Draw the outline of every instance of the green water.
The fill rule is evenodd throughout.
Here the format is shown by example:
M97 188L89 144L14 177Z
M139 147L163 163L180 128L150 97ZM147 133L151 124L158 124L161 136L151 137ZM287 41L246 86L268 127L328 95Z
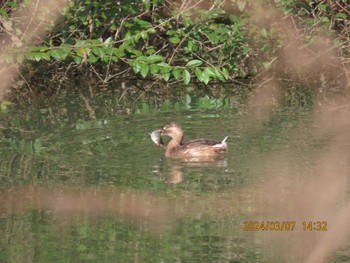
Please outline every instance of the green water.
M302 240L321 241L328 232L306 232L302 230L302 220L329 220L328 229L332 229L331 216L323 210L313 213L306 208L305 214L298 213L303 203L296 197L302 195L305 201L314 200L315 196L303 195L321 163L331 141L331 135L326 132L320 133L314 112L307 107L291 108L280 105L260 119L253 118L243 104L237 103L237 94L227 94L220 97L184 92L162 98L148 94L138 94L123 100L110 94L87 97L72 92L49 102L38 101L36 105L10 106L1 112L0 187L0 262L304 262L316 247ZM150 140L148 133L171 120L181 124L185 132L185 140L203 137L220 140L229 135L227 154L215 161L189 162L164 158L164 151ZM243 231L245 221L265 221L296 221L296 229L292 231ZM339 195L330 197L340 210L349 199L349 182L345 175ZM327 258L331 262L348 262L350 257L346 246L337 246Z

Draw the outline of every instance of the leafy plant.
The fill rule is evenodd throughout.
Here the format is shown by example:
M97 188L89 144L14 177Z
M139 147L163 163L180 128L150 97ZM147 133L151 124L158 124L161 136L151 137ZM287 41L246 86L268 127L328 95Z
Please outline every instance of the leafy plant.
M317 35L321 32L336 36L334 41L346 54L349 41L349 6L342 1L312 1L308 2L296 0L273 1L263 0L256 2L241 0L228 3L222 0L182 1L148 0L123 0L118 2L107 0L98 1L84 0L69 1L61 13L61 18L55 24L53 19L44 18L44 11L27 20L34 20L41 24L43 19L50 29L49 33L43 38L34 32L22 31L21 21L27 21L12 14L34 1L7 0L0 8L1 28L13 41L0 49L0 60L7 62L28 62L35 66L35 62L45 62L48 68L54 68L58 65L73 65L67 69L72 70L81 65L95 73L102 82L108 82L116 78L123 79L131 77L135 74L143 78L176 82L181 81L185 84L195 81L207 84L211 81L225 82L259 72L273 69L278 51L288 44L288 32L283 32L278 24L282 16L272 16L269 11L260 15L277 21L264 24L255 19L251 12L260 5L268 10L278 8L285 16L297 21L298 33L309 45L317 45ZM22 46L23 39L32 39L34 44L29 46ZM259 57L259 64L251 65L249 58Z

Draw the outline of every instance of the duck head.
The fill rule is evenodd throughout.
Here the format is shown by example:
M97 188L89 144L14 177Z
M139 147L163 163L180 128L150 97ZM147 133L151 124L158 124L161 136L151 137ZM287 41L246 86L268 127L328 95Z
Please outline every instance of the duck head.
M184 137L182 128L178 125L176 123L172 122L172 123L167 124L163 126L161 134L161 136L166 135L179 142L179 143L183 140L183 136Z

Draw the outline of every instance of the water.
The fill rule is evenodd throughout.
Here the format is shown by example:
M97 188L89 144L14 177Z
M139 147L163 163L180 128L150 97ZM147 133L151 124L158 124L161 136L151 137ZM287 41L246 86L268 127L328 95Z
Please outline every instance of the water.
M349 199L348 160L340 158L337 151L328 151L333 139L329 132L321 132L313 111L303 108L293 109L280 106L263 118L258 119L249 114L250 110L236 104L237 96L210 97L192 92L181 92L162 99L145 94L128 97L129 101L106 95L91 97L72 92L49 102L30 107L13 108L1 113L2 122L0 174L0 262L307 262L320 248L342 218L341 210L346 211ZM150 140L148 133L170 121L181 124L185 132L185 140L203 137L220 140L229 135L227 154L215 161L189 162L165 158L164 151ZM295 222L295 230L281 231L244 231L245 222ZM328 246L327 262L348 262L350 258L344 237L339 236L342 245ZM328 231L303 231L303 221L327 221ZM329 181L329 172L338 179Z

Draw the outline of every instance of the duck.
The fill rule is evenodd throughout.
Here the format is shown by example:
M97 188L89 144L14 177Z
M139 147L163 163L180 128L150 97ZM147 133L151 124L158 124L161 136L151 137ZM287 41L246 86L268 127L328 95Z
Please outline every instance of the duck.
M167 145L165 151L165 157L181 157L185 158L192 157L216 157L227 151L227 136L221 141L213 140L202 138L191 140L183 143L184 133L182 129L179 125L174 122L172 122L163 126L163 128L159 130L159 136L167 136L172 137L170 141Z

